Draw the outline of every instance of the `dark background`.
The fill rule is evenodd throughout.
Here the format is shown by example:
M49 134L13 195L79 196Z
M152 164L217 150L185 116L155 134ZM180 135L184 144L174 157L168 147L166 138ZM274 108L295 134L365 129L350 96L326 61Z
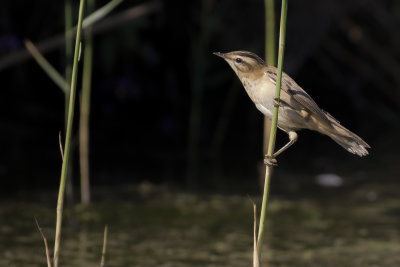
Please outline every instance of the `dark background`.
M264 4L262 0L252 1L205 0L201 1L163 1L157 10L95 35L90 138L91 185L127 184L147 181L203 190L257 190L258 167L262 156L262 117L251 102L230 67L211 53L215 51L249 50L264 58ZM308 131L300 132L297 144L278 158L277 175L296 173L304 173L306 179L322 172L335 172L353 179L376 179L379 183L399 177L400 89L400 1L382 1L307 0L303 1L289 1L284 70L312 96L319 106L334 116L345 126L359 135L371 145L370 156L363 158L351 155L327 137ZM31 58L6 65L0 71L0 169L1 191L10 193L31 188L56 188L59 182L61 163L58 141L58 132L64 129L64 95ZM14 53L24 49L23 41L27 38L38 44L64 31L63 1L40 1L2 0L0 12L0 61ZM44 55L63 74L65 63L64 45ZM150 2L138 1L124 1L109 17L137 5ZM77 155L75 151L74 160L74 181L77 185L79 177ZM279 131L277 145L281 146L287 139L287 135ZM78 114L77 108L74 130L76 134ZM75 133L74 146L76 152L78 139ZM97 1L98 8L108 1ZM73 1L77 15L78 1ZM275 11L280 12L279 0Z

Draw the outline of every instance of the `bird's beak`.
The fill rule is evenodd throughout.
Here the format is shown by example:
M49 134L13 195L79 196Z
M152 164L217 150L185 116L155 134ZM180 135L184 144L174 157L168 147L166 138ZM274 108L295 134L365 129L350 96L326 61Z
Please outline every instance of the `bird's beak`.
M214 52L213 54L222 58L226 59L227 58L225 54L220 52Z

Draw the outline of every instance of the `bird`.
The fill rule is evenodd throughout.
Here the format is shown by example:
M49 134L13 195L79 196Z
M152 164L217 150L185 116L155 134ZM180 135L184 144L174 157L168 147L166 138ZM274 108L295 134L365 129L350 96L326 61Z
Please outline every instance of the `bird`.
M298 139L297 131L304 129L312 130L328 136L349 152L362 157L368 155L368 150L370 147L363 139L340 124L340 122L327 112L321 109L311 97L287 74L282 71L281 88L280 98L276 100L275 96L277 76L277 68L266 64L261 58L252 52L244 51L235 51L227 53L215 52L213 54L222 58L229 64L240 80L246 92L259 111L264 114L267 118L272 119L274 106L279 106L277 127L287 133L290 141L270 156L266 155L264 161L268 166L276 166L277 162L276 157L295 143Z

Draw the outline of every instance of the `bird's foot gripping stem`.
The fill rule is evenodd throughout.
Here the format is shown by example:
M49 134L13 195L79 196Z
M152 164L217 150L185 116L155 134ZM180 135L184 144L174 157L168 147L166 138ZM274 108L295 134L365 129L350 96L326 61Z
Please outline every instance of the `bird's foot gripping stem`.
M277 166L277 161L273 155L272 156L268 155L265 155L264 162L264 164L270 167L275 166Z
M273 103L275 107L280 107L281 105L280 99L276 97L273 98Z

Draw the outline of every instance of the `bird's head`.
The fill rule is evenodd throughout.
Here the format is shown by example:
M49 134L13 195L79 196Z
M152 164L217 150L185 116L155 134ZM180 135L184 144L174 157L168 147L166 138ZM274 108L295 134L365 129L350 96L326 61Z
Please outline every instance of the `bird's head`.
M261 70L266 66L264 62L260 57L253 53L245 51L235 51L227 53L215 52L213 54L225 59L227 62L235 72L240 79L245 76L253 75L257 73Z

